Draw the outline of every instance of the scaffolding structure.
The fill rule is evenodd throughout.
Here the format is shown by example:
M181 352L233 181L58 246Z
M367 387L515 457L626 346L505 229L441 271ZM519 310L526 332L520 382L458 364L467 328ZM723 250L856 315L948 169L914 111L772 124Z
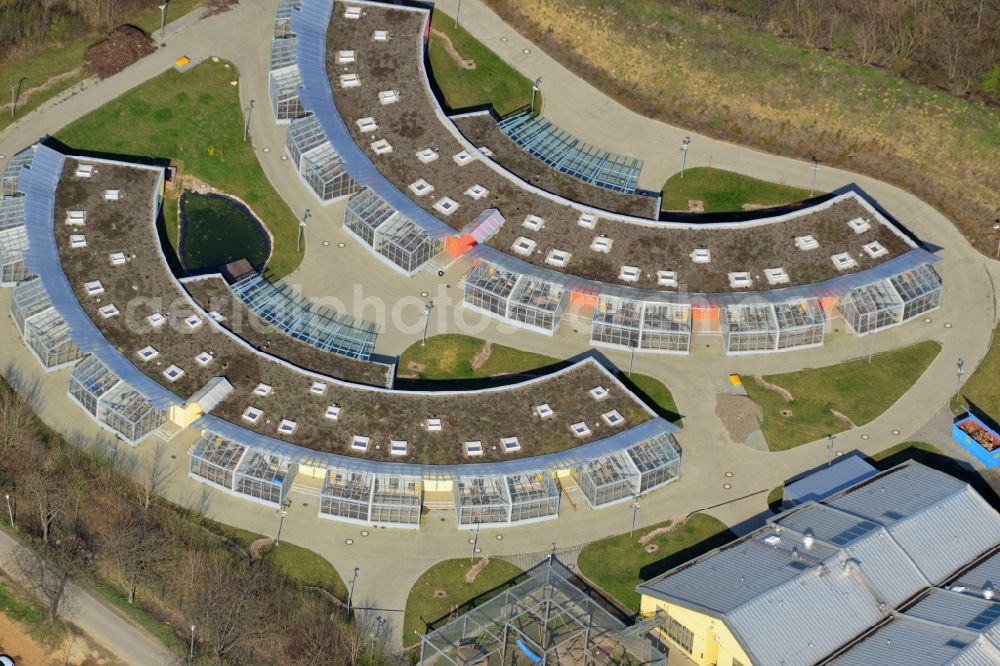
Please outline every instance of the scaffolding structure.
M668 303L636 300L601 294L598 299L591 325L591 343L602 346L651 352L672 353L688 353L690 348L691 330L691 313L689 304Z
M331 467L327 471L320 497L319 517L346 522L380 527L419 528L422 504L422 487L420 477L389 473L375 473L341 467Z
M94 356L89 356L76 365L70 376L68 392L70 397L100 425L120 436L127 443L134 446L165 423L167 419L166 410L155 407L148 399L123 381Z
M681 449L672 434L662 433L638 443L624 450L614 452L587 462L574 472L578 485L591 508L598 508L633 498L677 479L680 473Z
M463 301L466 306L483 313L547 335L552 335L558 327L569 301L570 292L559 284L510 271L481 259L464 279L463 286L464 292Z
M428 235L423 229L387 204L372 191L366 189L352 197L348 202L345 213L344 228L392 267L409 276L417 272L442 249L441 241Z
M68 326L63 318L53 307L41 281L36 279L19 283L13 288L10 306L10 313L16 327L24 342L45 370L49 372L62 368L79 360L85 355L72 340Z
M500 527L557 518L560 499L560 490L548 470L534 473L525 473L514 475L473 476L459 477L454 486L455 505L459 529L475 529L482 527Z
M549 666L589 666L595 664L640 666L666 664L665 657L644 634L631 632L626 618L604 598L554 557L550 557L513 581L513 585L433 631L421 636L420 664L463 666L481 665L498 666L533 663Z
M288 458L254 448L250 448L207 430L193 446L189 453L189 476L231 493L241 495L255 501L277 507L284 501L291 486L293 475L293 466Z
M255 273L231 286L232 293L254 314L273 326L281 332L324 351L333 352L366 361L370 359L378 333L378 324L357 319L312 302L282 281L270 282L261 275Z

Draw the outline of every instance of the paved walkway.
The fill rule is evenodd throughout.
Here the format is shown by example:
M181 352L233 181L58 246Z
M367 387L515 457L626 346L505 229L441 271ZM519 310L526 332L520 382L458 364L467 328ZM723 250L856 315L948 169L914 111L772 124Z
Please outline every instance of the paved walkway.
M186 54L196 60L216 55L233 62L240 73L242 102L258 101L250 134L265 173L296 214L309 207L314 215L306 232L305 263L289 278L311 296L340 300L346 312L384 322L377 350L392 355L418 340L422 331L421 306L428 297L436 301L429 332L460 331L562 358L588 350L587 325L568 321L553 338L523 332L468 313L457 305L460 278L467 266L457 263L441 278L427 272L406 280L364 251L340 230L344 204L321 207L282 158L284 129L273 124L266 100L268 50L275 0L245 1L235 9L168 34L167 46L113 77L44 106L0 134L0 154L8 155L170 67L175 57ZM715 395L725 390L728 373L778 372L825 365L866 354L868 342L840 333L822 348L773 355L724 357L719 336L698 336L695 353L687 357L638 355L634 370L662 378L673 391L687 426L679 437L685 455L680 481L644 499L639 515L640 527L706 507L724 522L747 529L766 507L766 492L791 475L826 462L830 453L820 441L777 455L733 443L715 413ZM917 322L874 336L875 351L925 339L939 339L944 349L920 380L888 411L868 425L837 437L836 450L874 452L914 436L948 401L956 386L955 363L960 355L972 369L985 353L995 318L995 265L974 252L942 215L910 194L877 181L824 167L819 173L818 186L826 190L855 180L924 239L943 248L944 306L924 323ZM401 612L411 585L423 570L441 559L469 556L469 534L456 530L453 513L433 509L419 532L361 528L317 519L315 490L297 483L281 538L318 551L346 577L361 566L354 599L388 617L400 641ZM661 181L678 167L671 152L661 156L649 146L676 145L687 132L641 118L614 103L521 39L475 0L463 0L462 23L525 72L544 76L547 115L571 132L604 148L645 158L647 171ZM478 545L490 556L545 552L555 545L572 550L603 535L625 531L632 517L627 504L594 512L575 494L576 510L565 501L559 521L508 529L482 531ZM236 526L270 535L276 526L274 510L209 490L186 476L186 453L194 435L186 433L167 444L173 471L164 496ZM808 187L809 165L694 135L688 165L707 163L775 180ZM99 436L102 432L65 398L67 371L45 375L21 344L0 344L0 368L12 363L46 387L42 417L60 432ZM618 367L629 367L627 353L604 352ZM0 336L15 341L15 332L5 317ZM147 456L154 446L150 441L136 449L137 457ZM945 442L948 453L968 459L961 450ZM0 311L8 307L9 293L0 293Z

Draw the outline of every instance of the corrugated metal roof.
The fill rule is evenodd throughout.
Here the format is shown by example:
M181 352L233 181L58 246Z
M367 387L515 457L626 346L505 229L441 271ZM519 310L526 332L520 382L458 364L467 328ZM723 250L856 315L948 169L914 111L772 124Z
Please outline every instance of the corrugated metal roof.
M798 503L810 500L819 500L824 499L864 479L876 474L877 470L860 456L852 455L840 459L830 466L825 467L791 483L785 485L784 496L787 501Z
M996 666L1000 655L985 639L972 637L950 628L935 626L901 617L894 620L829 663L838 666L943 666L960 663L970 666ZM960 655L964 656L962 661L957 660Z
M976 589L981 589L988 584L992 584L1000 591L1000 553L996 553L971 569L957 577L951 586L963 586Z
M845 552L857 562L858 569L867 578L882 600L894 607L899 605L927 586L928 581L921 571L902 548L892 538L885 529L881 527L846 547Z
M846 491L829 499L825 503L887 526L937 503L965 487L964 483L953 477L919 464L913 464L892 469L877 476L858 487Z
M806 504L779 515L771 521L783 527L801 533L811 529L816 538L837 547L843 547L868 533L880 528L879 524L840 510L820 504Z
M1000 600L987 600L976 594L936 589L932 589L925 597L906 610L905 615L944 625L983 634L1000 619Z

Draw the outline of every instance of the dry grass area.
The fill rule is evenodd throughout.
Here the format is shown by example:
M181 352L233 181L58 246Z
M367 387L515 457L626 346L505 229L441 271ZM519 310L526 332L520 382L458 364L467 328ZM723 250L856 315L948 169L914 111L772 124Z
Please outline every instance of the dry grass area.
M828 256L846 251L859 258L856 271L864 270L905 252L909 247L889 229L879 223L859 236L848 230L847 221L859 215L873 217L851 198L816 211L807 211L790 220L735 230L646 226L602 218L592 232L578 227L579 209L524 190L477 159L459 167L451 158L464 148L435 114L435 102L424 86L420 54L422 15L413 12L369 6L360 20L345 20L342 10L334 12L328 31L327 64L336 106L358 144L371 156L376 167L401 190L409 193L409 185L422 178L435 188L430 194L410 197L419 205L454 228L461 229L487 208L498 208L507 221L488 243L506 252L520 235L537 241L536 251L525 260L587 279L657 289L656 270L677 270L680 290L707 293L730 291L727 274L732 271L748 271L755 277L754 289L770 289L762 274L766 268L784 267L790 276L789 286L817 282L839 275ZM813 234L822 246L816 253L802 252L794 247L795 235ZM566 267L559 270L544 263L550 249L569 251L572 255ZM861 253L861 245L878 239L890 252L880 259L871 259ZM460 204L450 216L442 216L432 205L445 194ZM694 265L688 256L697 247L707 247L713 255L711 264ZM621 281L618 274L622 265L638 266L642 271L637 283ZM608 254L589 248L596 235L607 235L614 241ZM376 156L370 144L384 137L393 147L393 153ZM543 229L534 232L521 224L530 213L546 220ZM400 102L380 106L378 91L397 90ZM336 51L355 50L356 64L337 65ZM357 73L361 83L358 87L343 89L339 76L348 73ZM355 121L373 116L379 129L363 134ZM415 153L432 147L440 157L424 166ZM486 188L490 194L478 201L464 192L476 183ZM370 32L375 28L391 30L389 42L373 42Z
M823 163L864 173L907 189L947 215L980 251L993 255L997 240L993 225L1000 214L1000 169L996 168L1000 145L1000 111L938 90L907 83L888 72L840 59L831 53L804 48L796 41L745 29L738 19L668 4L624 0L612 3L595 0L487 0L487 4L511 25L568 67L635 112L730 141L804 159L817 156Z
M235 389L212 414L258 432L317 450L377 459L434 464L465 462L463 442L481 439L485 454L474 461L487 461L531 456L571 448L642 423L652 417L636 397L620 388L597 363L591 359L537 381L493 390L451 393L390 391L347 385L330 385L322 396L309 391L316 378L249 350L207 322L192 330L182 320L195 311L170 275L156 247L149 203L157 179L154 171L111 165L98 165L90 179L75 178L76 160L67 159L56 197L56 235L64 270L83 307L108 340L143 372L184 400L216 376L225 376ZM72 228L62 222L67 210L87 210L87 225ZM523 449L513 455L500 452L500 437L518 436ZM603 425L599 415L616 408L626 420L615 428ZM393 438L409 442L409 455L390 458L389 443ZM264 410L264 415L255 426L240 417L249 405ZM372 438L367 452L355 452L349 447L355 434ZM87 248L70 249L69 235L82 229L87 237ZM132 257L126 266L112 267L108 255L122 250ZM291 436L280 436L276 429L282 418L294 421L298 426ZM154 311L168 315L168 322L154 330L145 320ZM543 421L535 414L534 405L549 403L556 415ZM145 363L135 353L149 344L159 351L159 356ZM569 425L586 420L593 432L578 439ZM114 302L122 314L105 320L97 308ZM84 284L99 279L106 291L98 296L88 296ZM427 417L441 417L444 430L430 433L424 426ZM173 363L186 373L173 383L162 372ZM606 399L596 402L588 392L598 385L611 390ZM329 404L336 404L343 410L335 423L324 416ZM104 201L103 190L111 188L124 192L120 201ZM252 394L259 383L269 384L274 392L264 398ZM215 356L207 366L200 366L194 358L204 350Z
M473 145L488 147L492 153L491 159L529 183L535 186L573 201L612 212L653 219L658 216L657 203L655 198L621 193L587 183L558 171L525 151L500 130L492 116L484 115L460 117L455 120L456 126Z
M351 382L385 387L391 383L391 367L380 363L362 361L331 352L326 352L280 332L251 312L232 293L223 279L218 277L186 281L184 287L196 302L208 312L215 311L224 316L223 326L259 350L281 358L303 369Z

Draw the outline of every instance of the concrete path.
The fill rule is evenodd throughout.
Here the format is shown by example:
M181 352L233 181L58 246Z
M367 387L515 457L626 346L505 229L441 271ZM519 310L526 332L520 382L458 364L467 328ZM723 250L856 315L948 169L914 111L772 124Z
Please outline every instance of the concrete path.
M67 589L62 619L79 627L87 636L127 664L158 666L178 663L177 659L162 646L159 641L106 606L103 602L74 584L70 584ZM29 589L31 586L18 563L28 550L6 532L0 532L0 567L10 578Z
M867 426L839 435L831 452L822 440L777 455L732 442L714 409L728 373L780 372L826 365L867 354L869 343L845 333L834 334L823 348L773 355L725 357L718 334L696 336L694 353L688 357L636 355L634 370L661 378L672 390L685 419L682 479L642 500L639 527L701 509L744 531L766 510L766 492L794 474L825 463L837 451L875 452L918 434L954 393L956 359L964 356L967 370L976 366L986 350L996 315L996 266L973 251L948 220L912 195L878 181L823 167L817 185L826 190L855 180L923 239L942 247L943 307L926 319L879 334L872 340L875 352L926 339L940 340L943 350L916 384L889 410ZM468 313L459 306L459 282L468 265L459 261L440 278L428 272L406 280L377 260L341 231L343 203L321 207L282 158L285 128L273 125L266 99L268 50L276 0L244 0L235 10L194 23L167 36L167 46L110 79L90 85L23 118L0 135L0 154L8 155L170 67L175 57L186 55L196 60L216 55L234 63L240 74L242 101L257 100L250 135L265 173L296 214L309 207L314 215L306 232L305 262L289 279L308 295L384 325L377 351L395 355L420 338L422 304L431 297L436 302L429 333L464 332L521 348L565 358L589 349L587 322L567 321L552 338L521 331ZM317 519L315 489L298 482L281 538L313 549L331 561L346 579L360 566L354 601L390 619L397 640L409 644L413 637L400 637L401 612L411 585L425 569L441 559L470 556L470 534L456 530L453 512L432 509L419 532L363 528ZM672 150L663 155L650 147L677 145L688 132L635 116L571 74L504 25L477 0L463 0L462 23L527 74L544 77L547 115L577 136L608 149L645 159L644 175L662 181L680 166ZM555 547L571 551L599 537L627 530L632 516L628 503L592 512L576 494L576 510L564 501L560 520L510 529L482 530L477 544L484 554L525 560ZM268 535L277 527L273 510L208 489L186 476L186 454L194 434L185 433L167 444L172 475L163 494L178 504L195 507L215 519ZM688 165L708 164L808 188L809 165L694 135ZM41 416L60 432L96 437L103 433L65 397L68 372L44 374L22 344L0 344L0 368L10 363L42 383L47 397ZM604 352L618 367L629 368L628 353ZM3 340L17 340L8 319L0 324ZM154 448L150 441L134 451L140 460ZM0 311L8 307L9 293L0 293ZM946 420L935 418L932 427L938 435ZM946 452L971 461L953 445ZM441 3L446 12L454 0Z

